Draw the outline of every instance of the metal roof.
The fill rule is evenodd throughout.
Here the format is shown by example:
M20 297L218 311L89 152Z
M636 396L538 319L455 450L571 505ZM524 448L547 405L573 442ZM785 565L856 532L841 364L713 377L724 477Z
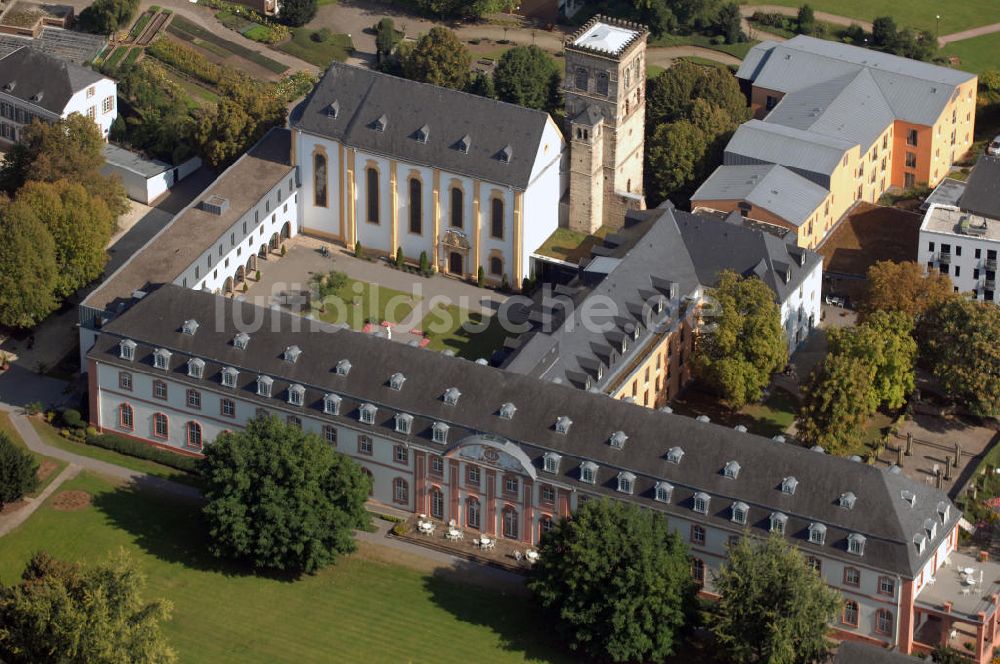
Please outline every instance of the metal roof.
M830 176L844 157L844 153L856 145L854 142L809 131L754 119L742 124L736 131L725 148L724 163L728 165L779 164L828 187Z
M804 224L829 195L829 190L779 165L723 166L717 168L692 196L693 201L742 200L767 210L797 226Z
M106 162L110 165L130 171L148 179L173 168L170 164L156 159L147 159L138 154L109 143L104 146L103 152Z
M983 155L979 159L966 183L964 192L959 200L959 206L963 210L994 219L1000 220L1000 157Z

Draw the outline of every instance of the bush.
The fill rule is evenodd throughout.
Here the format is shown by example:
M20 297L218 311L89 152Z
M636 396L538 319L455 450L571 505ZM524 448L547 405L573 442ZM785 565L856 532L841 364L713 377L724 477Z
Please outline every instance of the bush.
M398 268L403 268L405 260L403 251L400 246L397 250L395 258L395 266Z
M426 251L421 251L419 258L419 266L421 273L425 274L430 271L429 259Z
M477 286L482 287L484 283L485 279L485 273L483 267L479 266L477 270L477 276L476 278Z
M360 242L361 241L357 241L355 245L354 252L354 256L359 259L365 257L364 250Z
M64 425L70 428L79 428L84 425L81 414L78 410L67 408L61 413L61 419Z
M186 472L198 475L198 459L171 452L140 441L133 440L112 434L99 434L95 436L87 436L86 440L87 444L106 449L130 456L148 460Z
M24 410L26 414L30 416L35 415L44 410L44 405L41 401L36 401L30 403L25 406Z
M399 522L392 527L391 531L394 535L401 536L405 535L406 531L406 526L405 522Z
M333 36L333 32L328 28L324 27L311 33L310 38L313 42L321 43L329 41Z
M36 489L38 484L37 473L38 466L34 458L30 453L14 443L7 433L0 431L0 507L18 500L26 494Z

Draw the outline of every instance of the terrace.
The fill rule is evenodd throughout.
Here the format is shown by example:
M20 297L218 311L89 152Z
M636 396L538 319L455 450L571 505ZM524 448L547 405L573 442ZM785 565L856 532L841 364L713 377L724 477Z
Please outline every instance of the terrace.
M536 551L532 546L516 540L501 538L491 534L483 534L479 530L459 527L452 528L448 524L436 519L428 519L426 515L413 515L393 528L393 534L402 540L481 564L518 573L526 573L531 565L526 556L529 551ZM476 543L482 537L488 538L492 546L483 547ZM433 529L420 528L420 522L433 524ZM449 536L449 530L456 530L461 533L460 537Z

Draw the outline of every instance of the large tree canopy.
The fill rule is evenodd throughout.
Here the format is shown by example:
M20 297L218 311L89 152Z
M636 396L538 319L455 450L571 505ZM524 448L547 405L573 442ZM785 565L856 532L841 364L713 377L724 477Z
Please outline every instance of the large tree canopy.
M270 417L250 421L243 432L223 434L206 448L201 472L206 479L205 497L209 500L203 511L210 526L211 550L214 555L245 560L260 568L312 573L331 563L338 555L354 550L353 531L368 522L364 507L371 481L356 462L334 450L316 435Z
M496 95L500 100L535 109L553 112L560 106L559 98L560 74L555 62L546 52L534 45L512 47L501 56L493 73L493 79Z
M718 285L710 292L715 304L705 309L705 319L709 326L699 335L695 363L695 374L709 386L717 391L734 410L761 398L762 391L769 384L772 374L782 368L787 360L787 341L782 330L780 309L774 301L774 295L764 282L756 278L742 278L729 270L719 274Z
M660 661L674 652L680 641L680 633L692 611L695 587L692 581L686 548L661 515L623 502L603 499L587 502L575 512L572 519L562 519L540 541L540 560L534 566L528 584L545 610L554 618L556 629L570 647L602 662Z
M9 503L13 503L36 488L38 484L37 472L39 464L27 450L15 444L9 435L5 431L0 431L0 508Z
M20 583L0 588L0 660L12 664L36 664L42 662L59 662L65 664L169 664L176 661L176 655L166 641L159 624L170 617L171 604L164 600L146 602L142 597L146 579L131 558L123 551L116 556L89 569L56 560L43 553L35 554L24 571Z
M729 71L718 67L707 67L682 59L649 81L647 87L646 110L647 133L652 133L658 125L690 118L695 104L699 100L720 108L730 117L736 126L750 118L750 110L735 78Z
M858 307L862 320L874 311L901 312L918 321L925 310L954 296L952 283L948 277L935 270L926 272L923 266L915 262L878 261L870 267L867 274L867 290Z
M60 305L55 295L59 273L56 257L55 241L43 222L33 215L29 215L22 219L10 214L11 204L0 201L0 237L4 238L0 245L0 324L11 327L27 328L36 325Z
M917 353L917 346L913 336L913 320L904 313L875 311L861 324L853 328L831 328L828 332L829 354L846 354L861 360L870 366L874 371L873 385L875 397L880 404L892 409L901 407L915 387L915 364Z
M820 445L832 454L841 454L852 450L860 444L865 421L878 407L879 400L874 385L875 367L865 360L850 354L830 354L813 373L808 383L803 389L804 394L802 406L796 421L798 438L811 445Z
M423 35L407 53L401 55L402 68L404 76L410 79L459 90L465 89L470 79L472 58L468 49L451 30L436 25L427 34Z
M117 30L127 28L134 17L139 5L139 0L94 0L94 2L80 12L77 22L79 27L84 31L99 34L108 35Z
M279 97L266 95L261 87L249 79L227 80L223 86L223 97L214 107L203 109L196 123L195 138L202 156L213 167L222 168L233 162L266 134L271 128L284 125L288 109Z
M764 542L746 536L729 549L728 558L714 578L714 589L721 597L711 613L711 627L726 655L726 661L738 664L765 662L769 664L807 664L824 661L830 646L826 638L829 621L835 617L842 601L839 593L828 586L821 576L809 566L801 553L780 535L772 535Z
M317 10L317 0L283 0L281 4L280 18L286 24L296 27L304 25L310 21L315 17Z

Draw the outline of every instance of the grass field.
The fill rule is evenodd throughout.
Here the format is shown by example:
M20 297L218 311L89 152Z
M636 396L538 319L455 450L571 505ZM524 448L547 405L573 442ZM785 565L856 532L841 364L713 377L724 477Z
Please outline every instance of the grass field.
M367 282L359 281L348 278L345 285L327 299L325 311L321 311L314 306L314 313L321 320L334 324L345 323L356 330L362 329L367 321L372 320L376 322L386 321L397 323L405 319L411 312L415 301L412 296L406 293Z
M39 495L59 474L65 467L67 463L61 460L36 453L28 449L20 435L14 427L8 414L4 412L0 412L0 431L7 433L13 442L29 452L34 459L38 462L40 466L44 463L49 468L48 472L33 492L26 494L30 497Z
M327 68L332 61L344 62L353 49L353 42L347 34L334 34L320 43L311 38L316 31L306 28L292 28L292 38L278 45L278 49L321 68Z
M941 49L941 54L951 56L957 56L961 62L955 68L974 73L980 74L987 70L1000 70L1000 32L990 34L950 43ZM999 13L996 18L1000 18Z
M78 511L55 511L46 503L23 525L5 537L0 552L0 582L14 582L32 553L42 549L59 558L87 562L102 559L122 547L131 553L148 578L146 598L167 598L174 604L173 619L164 625L167 637L184 663L359 662L509 663L532 661L565 661L547 645L555 641L526 600L476 586L458 584L435 575L380 561L363 550L314 576L293 581L253 576L209 557L196 505L175 502L166 496L117 487L86 473L65 484L63 490L84 490L93 496L93 505Z
M691 417L706 415L714 422L728 426L745 425L750 432L769 437L783 433L794 420L798 405L795 399L785 390L774 390L763 403L748 405L736 413L731 412L723 406L715 396L693 387L684 391L670 404L676 413Z
M493 353L501 348L508 334L502 327L497 318L491 316L487 322L482 315L470 312L455 305L438 305L424 316L420 323L420 328L431 341L427 348L431 350L440 351L451 349L459 356L470 360L489 359Z
M601 227L592 235L564 228L557 228L534 253L569 262L577 263L583 258L589 256L593 246L601 242L611 229L607 227Z
M750 41L733 44L713 44L709 36L699 35L664 35L658 38L650 40L649 47L662 47L692 45L714 50L731 55L742 60L748 52L757 42Z
M898 25L927 30L934 34L936 27L936 16L940 15L940 36L978 26L992 23L998 20L997 5L995 0L967 0L945 4L934 0L910 0L904 3L897 0L819 0L809 3L815 10L873 22L875 17L888 15L893 17ZM774 0L771 4L798 8L803 4L801 0Z
M175 16L167 28L168 32L203 47L196 39L212 45L217 49L222 49L221 53L217 50L210 50L220 56L236 55L261 66L277 74L282 74L289 68L285 65L262 54L220 37L215 34L180 16Z

